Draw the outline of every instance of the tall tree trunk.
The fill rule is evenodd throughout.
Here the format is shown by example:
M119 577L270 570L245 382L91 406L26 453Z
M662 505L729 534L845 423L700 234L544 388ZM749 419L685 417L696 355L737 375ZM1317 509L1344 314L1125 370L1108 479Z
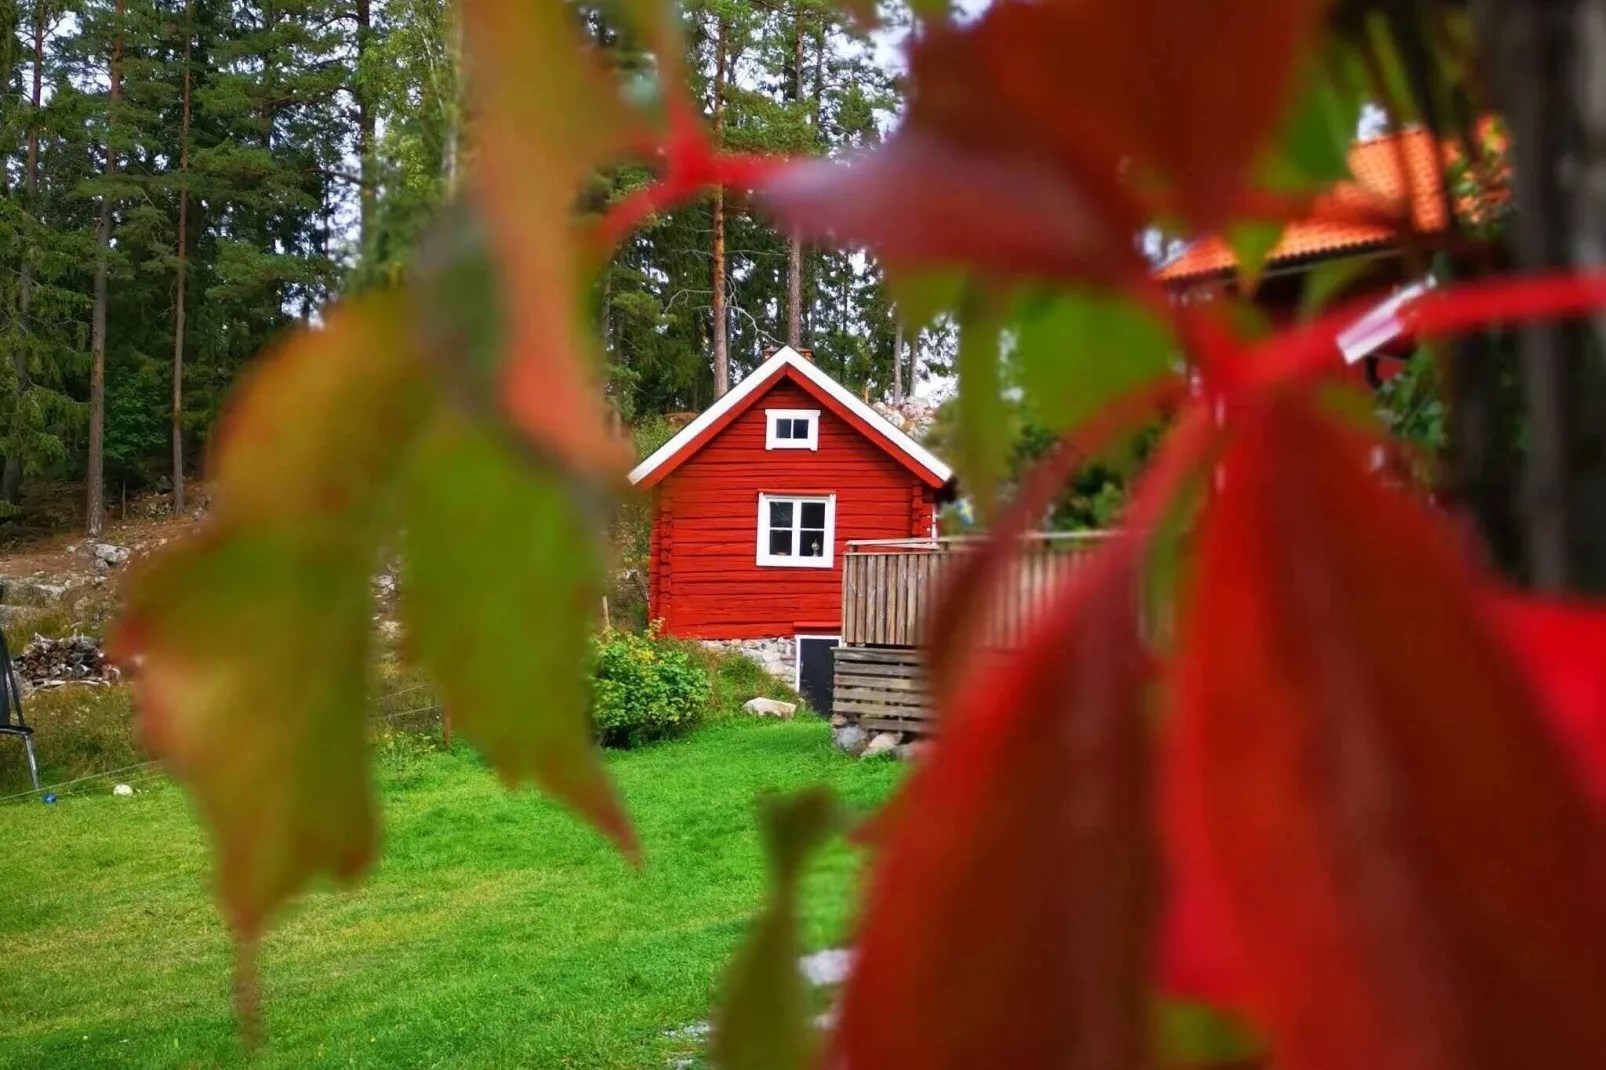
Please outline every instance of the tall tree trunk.
M924 334L924 330L916 330L909 349L908 358L908 384L906 398L913 398L917 395L918 383L918 370Z
M368 59L372 36L372 17L371 0L355 0L356 43L355 96L358 113L357 148L358 152L360 217L359 222L359 236L361 255L365 259L371 256L374 237L376 194L375 156L376 144L376 116L366 79L368 75Z
M788 285L786 322L787 344L796 350L802 346L802 306L803 272L802 240L799 233L794 230L788 238ZM794 11L793 42L793 77L790 96L794 104L803 100L804 59L802 7L799 3Z
M713 391L716 400L729 390L728 328L726 302L726 261L725 202L723 186L716 186L713 194L712 215L712 355ZM715 79L713 84L712 117L713 141L718 147L722 140L729 26L727 18L721 17L717 23Z
M92 362L90 384L86 511L86 533L95 538L102 533L104 522L104 485L105 355L106 350L108 269L112 223L112 193L110 185L117 172L117 157L113 132L121 96L121 70L125 0L116 0L114 40L108 67L109 79L105 173L109 188L101 195L97 228L97 256L94 277L91 334Z
M897 319L896 323L893 353L893 367L891 399L894 406L901 405L904 399L903 381L904 349L904 327L901 319Z
M42 101L44 52L46 13L44 0L34 0L31 31L32 73L24 183L30 229L38 224L39 119ZM18 300L20 326L24 336L31 336L32 330L30 319L33 291L34 265L32 251L33 238L31 232L22 259ZM23 460L18 451L14 449L7 454L0 478L0 498L11 504L19 504L23 471ZM13 348L12 359L17 385L19 408L31 387L27 346L20 345Z
M450 68L454 73L452 98L448 105L444 137L445 149L444 160L446 195L449 200L455 196L458 184L462 113L462 87L465 83L467 58L463 44L462 19L457 15L458 5L452 4L447 6L448 16L451 20L450 35Z
M186 0L184 58L180 139L180 190L177 235L177 248L174 346L172 373L172 512L176 517L185 509L185 486L183 432L182 428L187 282L188 195L187 189L189 136L191 119L191 71L193 36L193 0Z
M1571 267L1599 271L1606 262L1606 0L1482 0L1474 7L1478 30L1500 109L1510 126L1514 194L1510 242L1517 265L1525 271ZM1530 579L1537 588L1556 591L1606 592L1606 316L1582 323L1525 328L1518 337L1519 364L1527 421L1527 444L1522 503Z

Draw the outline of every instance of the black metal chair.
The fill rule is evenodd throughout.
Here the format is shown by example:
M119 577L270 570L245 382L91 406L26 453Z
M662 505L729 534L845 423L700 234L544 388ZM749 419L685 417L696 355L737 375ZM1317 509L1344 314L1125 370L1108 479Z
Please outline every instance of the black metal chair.
M36 792L39 788L39 777L33 742L33 727L26 724L24 720L19 687L4 635L0 632L0 706L4 707L0 715L0 735L19 737L24 745L32 786Z

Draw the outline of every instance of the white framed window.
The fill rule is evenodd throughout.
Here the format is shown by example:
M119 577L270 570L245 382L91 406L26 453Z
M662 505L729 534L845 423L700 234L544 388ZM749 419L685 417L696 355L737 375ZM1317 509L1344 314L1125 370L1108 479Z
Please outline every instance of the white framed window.
M760 493L758 505L757 565L766 566L831 568L834 558L834 529L835 495L790 496Z
M818 450L818 440L819 410L779 409L766 411L766 449L801 449Z

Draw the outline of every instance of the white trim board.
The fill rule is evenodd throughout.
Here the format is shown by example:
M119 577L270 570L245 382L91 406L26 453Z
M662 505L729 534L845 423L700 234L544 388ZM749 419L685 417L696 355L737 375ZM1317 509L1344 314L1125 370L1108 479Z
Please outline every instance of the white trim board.
M785 367L793 368L874 429L892 446L942 483L948 482L953 474L950 468L821 370L790 347L783 347L629 473L629 481L633 484L639 483L679 453L689 443L733 408L766 385Z

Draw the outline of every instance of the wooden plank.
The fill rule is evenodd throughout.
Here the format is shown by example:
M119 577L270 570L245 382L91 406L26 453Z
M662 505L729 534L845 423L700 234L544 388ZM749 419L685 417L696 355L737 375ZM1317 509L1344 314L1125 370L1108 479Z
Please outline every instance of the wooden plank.
M897 565L897 555L887 553L879 555L882 569L881 582L878 588L879 603L882 611L880 641L890 645L897 645L898 641L893 628L893 612L892 591Z
M880 691L890 694L919 694L929 691L929 682L923 677L897 676L877 676L859 675L845 669L833 675L838 689L847 688L866 691Z
M916 718L925 717L925 707L893 704L878 702L841 699L833 701L833 712L851 715L890 716L902 715Z
M920 655L916 649L904 647L840 646L833 649L837 662L852 661L911 664L919 664Z
M931 720L909 721L887 718L867 718L859 722L862 727L871 732L888 731L917 733L922 736L932 735L935 728L935 722Z
M847 672L867 676L901 678L920 678L926 675L924 667L918 664L862 662L841 661L837 663L840 667L839 672Z
M843 642L855 642L857 637L854 622L856 570L856 558L849 555L844 557L842 580L842 616Z
M885 583L882 593L886 610L885 643L902 646L902 640L896 630L896 616L897 612L896 599L898 569L903 555L889 553L884 556L886 572Z

